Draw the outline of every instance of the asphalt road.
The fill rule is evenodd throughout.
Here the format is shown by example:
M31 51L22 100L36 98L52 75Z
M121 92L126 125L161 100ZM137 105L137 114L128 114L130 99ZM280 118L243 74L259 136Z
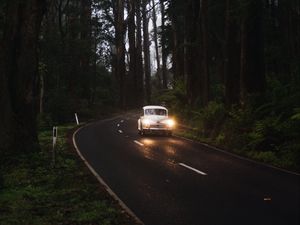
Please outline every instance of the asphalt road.
M81 153L93 168L126 205L147 225L278 225L299 225L300 199L300 176L271 168L245 160L233 156L201 144L175 137L159 136L148 136L142 137L137 134L137 117L130 114L94 123L87 126L78 131L75 136L75 142Z

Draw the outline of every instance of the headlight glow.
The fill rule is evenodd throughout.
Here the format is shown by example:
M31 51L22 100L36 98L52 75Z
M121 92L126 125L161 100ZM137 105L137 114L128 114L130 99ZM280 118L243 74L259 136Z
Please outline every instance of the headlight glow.
M175 121L171 119L169 119L164 122L170 127L174 127L175 125Z
M149 119L143 119L143 121L142 121L145 126L150 126L151 122Z

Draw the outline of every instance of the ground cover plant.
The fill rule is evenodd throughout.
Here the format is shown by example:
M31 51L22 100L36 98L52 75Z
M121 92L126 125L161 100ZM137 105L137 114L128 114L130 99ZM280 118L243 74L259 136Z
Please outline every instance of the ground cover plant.
M14 154L6 153L5 160L2 156L1 164L0 199L0 225L13 225L20 224L24 225L77 224L99 224L103 225L122 224L136 224L103 189L81 161L71 146L70 139L66 135L73 128L73 124L67 126L59 126L58 132L59 136L56 151L56 162L53 166L51 153L52 143L52 130L47 129L39 132L39 139L41 147L40 151L34 152L16 157Z

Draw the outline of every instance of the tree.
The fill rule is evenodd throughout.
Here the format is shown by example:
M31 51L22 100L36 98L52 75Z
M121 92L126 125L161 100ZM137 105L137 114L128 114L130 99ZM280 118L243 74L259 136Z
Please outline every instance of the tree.
M199 25L200 23L200 50L201 58L200 56L201 61L200 78L200 84L201 96L200 98L203 105L205 106L208 104L209 100L209 58L208 53L209 55L208 36L209 38L208 29L208 0L202 0L200 4L200 13L199 11L200 17L199 15L200 20Z
M160 58L158 44L158 39L157 22L156 7L155 2L156 1L152 0L152 13L153 31L153 39L155 47L156 61L157 70L156 73L156 77L158 85L158 88L161 89L161 85L160 68Z
M122 0L117 0L116 3L113 8L114 12L115 20L114 22L115 26L115 38L116 54L115 75L117 79L119 86L119 104L123 109L126 105L125 90L125 71L126 73L125 66L125 50L124 35L126 30L124 18L124 1Z
M150 60L150 52L149 45L150 47L149 38L149 30L148 32L149 19L147 13L147 8L148 0L143 0L142 3L142 8L143 28L143 39L144 59L145 82L146 94L146 100L148 104L151 102L151 79Z
M137 59L136 57L137 63L136 61L137 69L137 94L138 98L137 105L139 106L143 105L144 101L144 71L143 66L142 51L142 33L141 35L142 29L142 24L141 5L141 1L137 1L136 4L136 22L137 26L136 35L136 43Z
M135 36L136 31L135 18L136 7L135 2L134 0L128 0L127 3L128 24L128 28L129 52L130 59L129 60L129 71L128 78L130 79L127 84L131 87L128 94L129 94L128 100L131 102L131 106L137 104L138 95L137 91L138 87L137 61L136 40L136 34Z
M1 71L0 75L1 85L1 95L0 99L1 105L5 107L1 110L0 115L4 123L0 130L1 137L0 140L1 147L10 151L15 150L21 152L29 152L38 149L36 118L38 107L38 56L37 52L38 46L38 36L43 15L45 11L45 1L31 0L27 1L16 0L6 2L5 24L1 44L0 58L1 62L0 67Z
M224 52L223 51L224 61L224 75L225 97L225 101L226 105L230 107L231 105L239 103L240 95L240 64L240 44L238 40L239 33L238 20L237 16L235 15L236 11L233 9L237 8L236 4L231 0L226 0L225 17L225 40L223 44L223 48Z
M165 9L164 0L160 0L161 18L161 42L162 60L162 85L164 89L167 89L167 64L166 66L167 60L166 41L166 37L165 30L166 32L165 26L165 22L166 16Z
M242 105L245 104L246 99L249 94L257 93L261 94L265 91L266 84L264 66L264 54L263 25L263 0L249 0L243 10L241 25L241 50L240 61L241 59L240 68L240 100Z
M201 35L201 30L197 26L199 19L199 1L189 0L186 5L184 12L184 28L185 26L184 33L184 79L186 88L188 103L191 105L193 105L200 94L200 79L199 72L202 65L201 57L199 62L200 51L199 50L200 46L199 37L199 32Z

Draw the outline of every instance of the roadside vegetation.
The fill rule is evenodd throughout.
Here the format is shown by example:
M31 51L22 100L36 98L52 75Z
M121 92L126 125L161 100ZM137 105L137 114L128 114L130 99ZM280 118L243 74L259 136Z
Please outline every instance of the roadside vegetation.
M91 174L72 148L71 139L67 135L71 136L71 131L75 127L72 125L66 125L64 126L59 126L58 135L59 133L58 142L56 148L56 162L55 167L52 162L52 130L46 129L39 131L40 151L33 152L21 155L6 153L4 161L2 156L1 163L0 200L0 225L10 225L23 224L23 225L78 224L82 225L87 224L111 225L114 224L136 224L112 199Z
M268 91L262 100L258 101L256 96L250 96L248 99L248 104L243 107L237 105L227 109L221 100L210 101L206 107L187 107L186 102L185 88L181 81L177 82L174 89L156 94L157 102L163 102L169 107L171 112L177 119L181 123L178 127L177 134L185 137L214 145L243 156L279 167L299 172L300 170L300 110L298 102L300 98L299 86L291 85L283 85L275 79L268 79Z

